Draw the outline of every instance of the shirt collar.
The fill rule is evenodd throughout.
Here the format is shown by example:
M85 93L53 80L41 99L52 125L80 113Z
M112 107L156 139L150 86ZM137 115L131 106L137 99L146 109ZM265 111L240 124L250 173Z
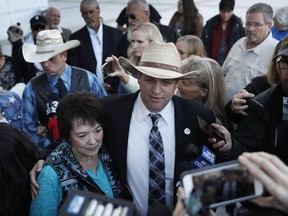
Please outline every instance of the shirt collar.
M70 66L66 64L64 71L62 72L60 76L53 76L47 75L47 78L49 82L52 86L56 86L57 82L58 82L58 78L60 78L65 82L69 83L71 76L72 71L71 66Z
M89 33L89 35L97 35L98 36L100 40L102 40L103 30L103 25L101 21L99 27L99 28L97 32L93 29L87 26L86 26Z
M267 37L259 44L253 48L249 49L247 49L247 51L253 51L255 54L260 55L262 51L262 47L260 45L264 43L266 43L264 42L272 39L272 35L271 31L270 31ZM240 48L244 48L246 49L247 37L245 38L245 42L246 43L239 45L243 47Z

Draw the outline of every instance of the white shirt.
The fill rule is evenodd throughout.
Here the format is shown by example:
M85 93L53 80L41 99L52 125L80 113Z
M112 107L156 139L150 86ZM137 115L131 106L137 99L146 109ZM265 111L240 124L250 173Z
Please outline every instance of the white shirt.
M141 215L147 215L148 207L149 179L149 134L152 127L152 121L150 116L147 116L151 113L144 105L140 96L140 92L135 102L130 124L128 141L127 160L127 179L135 204ZM157 124L162 137L164 148L165 172L166 200L166 204L172 211L173 205L173 180L174 174L175 152L175 130L174 105L171 100L160 113L162 117Z
M101 22L99 28L97 32L91 28L87 27L91 41L93 49L97 62L97 64L95 68L96 74L101 83L103 83L104 79L103 81L102 64L103 46L103 26Z
M225 81L227 92L227 101L231 100L235 94L236 94L241 90L248 84L250 83L253 78L266 74L270 63L271 63L274 49L278 42L278 41L273 38L270 32L265 40L257 46L251 49L246 49L247 39L246 37L241 38L234 44L224 62L222 67L225 77Z

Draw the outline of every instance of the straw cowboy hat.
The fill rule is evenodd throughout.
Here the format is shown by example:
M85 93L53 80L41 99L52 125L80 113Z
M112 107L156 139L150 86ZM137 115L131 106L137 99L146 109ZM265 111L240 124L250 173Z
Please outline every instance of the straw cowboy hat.
M173 43L156 43L152 42L151 44L146 47L141 57L140 62L138 66L134 66L130 61L123 57L119 57L119 62L122 67L126 70L134 74L142 73L147 75L151 77L163 79L187 79L194 71L189 72L184 74L182 73L180 68L181 60L178 51Z
M22 51L23 53L24 58L26 62L35 63L42 62L46 61L55 56L63 52L78 46L81 44L78 40L72 40L65 43L63 43L63 40L61 34L58 30L43 30L38 33L36 37L36 45L28 43L24 43Z

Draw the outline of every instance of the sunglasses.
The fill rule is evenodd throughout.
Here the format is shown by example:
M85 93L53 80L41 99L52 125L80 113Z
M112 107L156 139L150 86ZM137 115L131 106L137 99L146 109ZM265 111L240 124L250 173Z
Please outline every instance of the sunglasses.
M131 18L129 19L134 20L136 18L135 15L131 14L126 14L126 18L128 19Z

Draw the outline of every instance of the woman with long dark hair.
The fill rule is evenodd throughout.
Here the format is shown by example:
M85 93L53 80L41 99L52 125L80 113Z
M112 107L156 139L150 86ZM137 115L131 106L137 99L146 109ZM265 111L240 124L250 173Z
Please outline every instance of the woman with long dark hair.
M203 28L203 18L201 14L199 12L193 0L179 0L178 3L178 8L177 10L172 17L170 21L169 26L173 28L177 32L179 36L188 35L188 34L193 35L197 35L195 36L201 37Z

